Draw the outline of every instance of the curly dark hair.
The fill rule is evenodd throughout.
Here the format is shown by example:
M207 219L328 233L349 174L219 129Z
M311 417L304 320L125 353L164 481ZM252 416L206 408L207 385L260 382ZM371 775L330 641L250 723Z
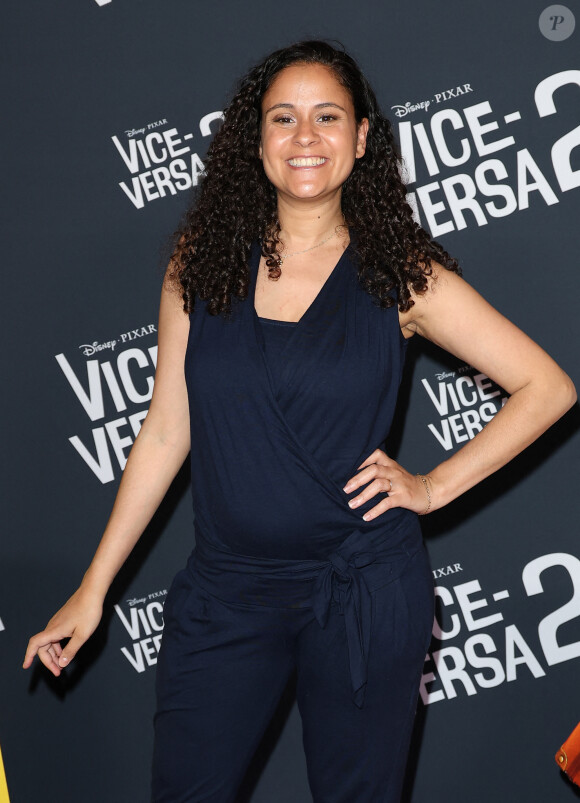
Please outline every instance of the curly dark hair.
M229 314L233 297L242 300L247 297L249 285L249 254L253 242L259 241L272 278L279 276L277 248L281 229L278 219L276 190L266 176L259 153L263 97L279 72L293 64L318 64L328 67L351 96L357 124L367 117L369 124L365 154L357 159L350 175L342 187L342 210L346 224L355 231L359 282L381 307L392 307L396 293L400 311L407 311L413 304L409 288L418 294L425 291L432 271L431 260L435 260L448 269L460 273L459 265L413 218L399 170L400 156L390 122L381 114L375 94L355 61L345 52L323 41L312 40L298 43L274 52L247 74L224 113L224 122L208 149L205 171L197 200L187 212L175 238L168 278L180 285L186 313L193 312L196 296L205 302L210 315Z

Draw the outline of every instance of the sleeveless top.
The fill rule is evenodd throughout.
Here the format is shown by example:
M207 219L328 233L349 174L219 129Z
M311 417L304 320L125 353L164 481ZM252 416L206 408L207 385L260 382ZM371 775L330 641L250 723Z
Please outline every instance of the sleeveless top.
M389 511L366 523L361 517L379 502L382 493L352 511L346 502L361 490L347 495L342 489L368 455L383 444L392 422L407 343L400 330L397 306L382 310L358 282L356 259L352 245L346 249L309 308L295 325L259 320L253 303L261 248L254 243L249 260L250 282L248 299L233 301L231 317L209 316L200 300L190 318L190 330L185 362L191 424L191 477L197 544L236 556L291 560L323 560L355 530L379 535L395 549L417 548L417 515L401 507Z

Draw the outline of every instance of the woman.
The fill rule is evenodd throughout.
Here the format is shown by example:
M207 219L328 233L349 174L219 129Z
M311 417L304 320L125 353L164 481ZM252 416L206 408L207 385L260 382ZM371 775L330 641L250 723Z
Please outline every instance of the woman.
M399 174L395 141L366 80L350 57L323 42L305 42L272 54L244 79L210 148L202 194L180 232L162 292L157 377L149 413L132 450L106 531L79 589L41 632L31 639L23 666L29 667L35 654L57 677L98 625L107 588L152 516L190 448L197 548L170 588L165 607L165 633L158 664L153 787L153 801L231 801L292 669L297 669L297 698L302 718L310 787L315 801L370 803L399 800L421 673L433 617L433 584L416 516L440 508L512 459L574 404L575 388L551 358L490 306L460 278L456 262L413 221ZM480 434L427 475L412 475L381 450L393 413L407 339L418 333L489 375L511 395L508 402Z

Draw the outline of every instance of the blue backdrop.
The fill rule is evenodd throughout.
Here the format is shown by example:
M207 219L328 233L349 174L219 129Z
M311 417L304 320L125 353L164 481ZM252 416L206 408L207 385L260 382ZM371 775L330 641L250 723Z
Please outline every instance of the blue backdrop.
M580 65L575 3L565 7L521 0L467 5L462 2L303 2L276 9L263 0L247 4L111 0L52 3L33 1L9 7L4 127L6 256L4 431L6 499L0 568L1 742L12 803L35 801L137 803L147 800L155 667L166 589L195 544L187 475L183 472L110 591L102 626L58 681L44 671L21 672L25 643L76 588L99 540L130 448L148 406L154 374L158 299L166 238L176 226L199 176L209 141L237 78L268 51L304 37L338 38L361 63L400 136L411 200L422 223L460 260L467 280L551 353L578 384L577 239L580 210ZM422 520L437 584L438 611L423 680L405 801L571 801L576 794L553 763L553 754L580 718L580 551L578 545L578 407L522 456L455 503ZM412 471L428 471L475 434L495 414L505 395L487 377L427 344L412 342L390 451ZM290 687L246 779L243 800L261 803L309 801L299 722Z

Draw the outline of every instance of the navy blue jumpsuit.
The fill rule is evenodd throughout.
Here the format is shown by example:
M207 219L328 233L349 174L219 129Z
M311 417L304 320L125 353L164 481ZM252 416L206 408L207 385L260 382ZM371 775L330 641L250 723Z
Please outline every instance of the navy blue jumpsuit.
M250 258L251 283L247 301L234 301L231 319L208 315L199 300L192 316L185 365L191 420L191 468L197 544L184 569L176 575L166 598L164 635L158 661L152 794L153 803L235 802L237 789L293 669L297 671L297 694L309 780L314 803L395 803L399 801L421 674L433 619L433 582L416 514L399 507L365 523L361 516L380 501L382 494L351 511L343 487L374 448L382 447L392 420L406 350L395 307L381 310L359 284L353 247L348 247L299 323L286 325L258 318L253 303L260 251L256 244Z

